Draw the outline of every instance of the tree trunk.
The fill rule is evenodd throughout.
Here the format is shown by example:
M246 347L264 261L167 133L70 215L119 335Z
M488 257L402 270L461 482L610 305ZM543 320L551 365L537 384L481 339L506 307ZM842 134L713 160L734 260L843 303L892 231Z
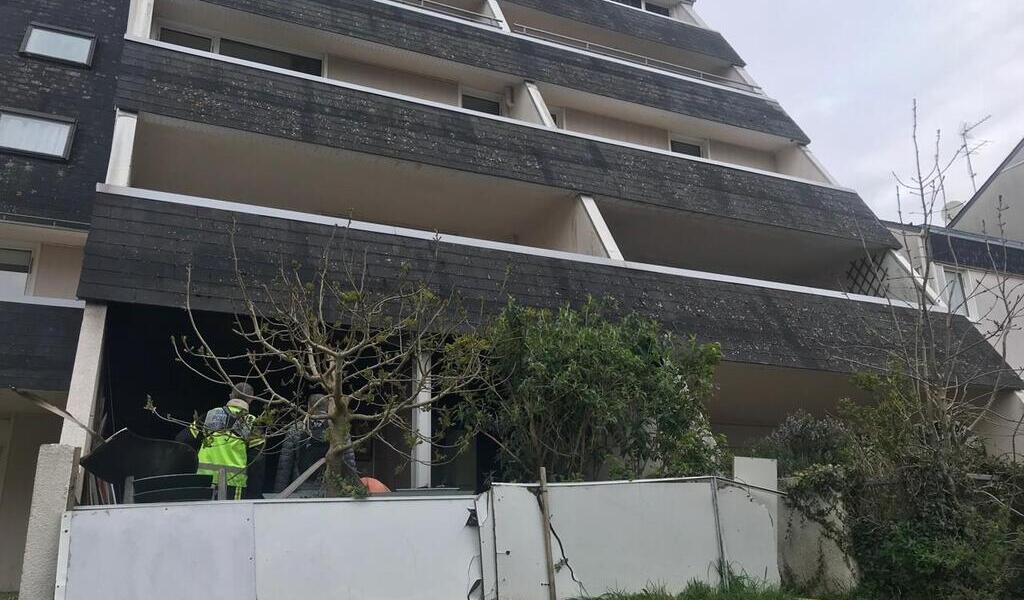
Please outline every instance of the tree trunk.
M330 414L328 436L328 449L325 457L326 461L324 483L327 497L346 497L352 495L353 491L362 485L356 473L345 461L345 454L351 444L351 423L349 412L343 401L336 400Z

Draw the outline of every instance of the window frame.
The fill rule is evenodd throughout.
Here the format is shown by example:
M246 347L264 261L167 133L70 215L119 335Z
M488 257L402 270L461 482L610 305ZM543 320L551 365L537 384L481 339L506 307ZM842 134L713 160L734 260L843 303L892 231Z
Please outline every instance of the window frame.
M464 86L459 84L459 108L469 111L475 114L507 117L507 109L504 96L500 93L490 92ZM497 103L499 110L498 115L491 115L491 113L486 113L465 108L463 104L463 100L465 96L475 97L482 100L491 101Z
M18 53L22 56L61 64L84 69L91 69L97 45L97 36L93 33L33 21L29 23L22 40ZM30 51L27 49L31 34L33 29L38 29L65 34L70 36L88 39L90 43L88 55L84 63Z
M7 299L15 299L34 296L39 260L42 244L38 243L19 241L6 238L0 238L0 248L6 249L26 251L30 252L29 268L24 289L20 295L11 296L0 293L0 300Z
M77 119L70 117L40 112L0 105L0 115L7 113L19 115L40 120L66 123L70 125L65 146L61 155L50 154L0 145L0 153L18 154L31 157L65 162L69 160L77 129Z
M221 41L225 36L228 40L269 50L317 60L321 62L321 72L319 77L327 78L328 68L328 53L315 54L266 43L260 40L256 40L243 36L225 35L218 31L205 29L174 21L160 19L154 21L151 38L157 41L162 41L161 35L164 28L192 35L211 39L211 49L210 53L234 60L243 60L221 54ZM262 65L298 73L302 72L266 65ZM244 61L256 64L263 64L252 61ZM191 49L198 52L202 51ZM163 42L173 45L169 42Z
M710 159L710 140L701 138L695 138L679 134L669 133L668 140L668 151L676 156L684 156L692 158ZM674 152L672 149L672 142L678 142L700 147L700 156L696 157L691 155Z
M978 313L974 296L971 292L974 288L974 282L968 269L944 265L941 267L943 276L942 297L950 313L962 316L972 321ZM962 312L958 312L952 303L953 282L958 280L961 286L964 299L962 307Z

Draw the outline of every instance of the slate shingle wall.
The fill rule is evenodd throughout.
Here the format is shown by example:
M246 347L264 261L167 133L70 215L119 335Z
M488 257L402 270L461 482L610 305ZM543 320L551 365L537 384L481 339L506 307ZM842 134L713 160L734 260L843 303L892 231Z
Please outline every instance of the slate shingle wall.
M634 310L655 317L680 334L696 334L701 340L721 342L728 361L845 372L862 369L853 364L884 364L875 335L890 330L893 324L889 306L727 283L699 280L602 264L594 264L360 231L338 230L330 226L100 193L95 203L92 232L87 245L79 296L87 299L176 307L184 306L187 265L192 265L193 306L202 310L233 312L240 306L232 259L231 230L243 269L265 281L271 279L281 261L316 265L334 235L333 258L340 260L354 252L360 262L366 257L369 286L378 288L391 285L407 271L409 280L426 282L439 293L461 292L466 306L488 315L500 310L509 294L525 304L555 308L567 302L579 304L589 296L617 299L623 311ZM973 345L972 365L1002 364L985 343ZM967 320L960 318L954 323L962 335L979 336ZM910 318L912 311L896 311L897 316Z
M931 247L932 260L949 265L985 270L1005 274L1024 276L1024 249L1002 244L997 240L984 241L933 232L929 232L928 240Z
M0 105L78 119L77 129L69 161L55 161L0 152L0 218L32 222L39 220L84 228L91 212L91 203L96 183L104 179L109 153L114 116L113 97L129 2L125 0L4 0L0 5ZM29 22L59 26L97 34L97 43L92 69L84 69L22 56L18 53Z
M804 143L810 140L780 106L766 99L664 75L508 35L495 29L477 27L369 0L204 0L210 3L323 30L540 82L544 82L698 118L781 136Z
M511 3L619 33L714 57L738 66L744 66L744 62L719 32L694 25L640 11L606 0L508 0Z
M0 302L0 388L5 389L12 386L30 390L51 391L64 391L68 389L77 346L78 336L83 313L82 309L6 302Z
M124 108L296 140L583 192L746 221L865 241L870 245L899 247L894 239L855 193L566 135L562 133L472 115L251 68L135 42L126 43L117 101Z

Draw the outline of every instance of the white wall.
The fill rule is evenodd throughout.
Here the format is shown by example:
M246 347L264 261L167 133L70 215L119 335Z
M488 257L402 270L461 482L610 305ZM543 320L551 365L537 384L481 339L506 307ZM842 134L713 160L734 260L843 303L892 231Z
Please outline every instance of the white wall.
M824 183L830 183L830 178L809 155L807 150L799 146L795 146L790 148L776 152L774 156L774 170L783 174Z
M22 564L22 554L25 543L37 457L40 444L56 442L60 432L60 421L57 417L48 415L14 414L3 418L13 418L12 435L0 503L0 592L18 591Z
M526 245L604 257L608 256L603 244L579 198L566 198L566 200L557 204L556 208L534 222L533 227L524 229L517 242Z
M75 299L81 271L83 258L83 248L79 247L43 244L40 251L37 261L35 280L34 295L45 297Z
M480 575L478 530L466 524L475 499L471 496L424 498L395 497L360 500L318 500L194 503L159 505L139 505L77 509L70 513L69 534L61 541L67 551L66 581L57 581L65 587L65 600L216 598L220 600L369 600L427 600L468 598Z
M1006 238L1015 241L1024 241L1024 148L1016 156L1011 158L1003 171L990 182L988 186L955 225L960 230ZM1005 210L999 215L1000 197ZM999 225L1000 219L1006 222L1004 226Z
M633 123L605 116L568 108L566 110L564 127L568 130L651 147L665 150L669 150L669 133L665 130Z
M426 100L457 106L460 104L459 85L455 82L426 77L406 72L349 60L336 56L329 56L327 63L327 77L338 80L411 96Z
M772 153L716 141L711 141L709 151L709 159L770 171L776 171L776 161Z

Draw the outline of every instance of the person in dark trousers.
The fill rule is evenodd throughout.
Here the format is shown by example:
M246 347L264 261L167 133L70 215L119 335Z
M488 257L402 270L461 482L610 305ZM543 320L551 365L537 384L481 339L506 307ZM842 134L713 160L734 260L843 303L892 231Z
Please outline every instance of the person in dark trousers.
M320 459L325 457L329 447L327 414L329 398L322 394L311 394L307 400L307 418L293 424L287 433L281 448L275 479L274 491L279 493L285 489L311 467ZM325 490L323 479L326 468L322 465L292 493L291 497L323 497ZM353 474L358 474L354 450L350 448L345 452L344 459Z
M254 388L245 382L233 386L227 404L207 412L203 426L194 424L179 433L176 440L189 445L197 451L199 466L197 473L210 475L217 484L222 468L226 473L226 481L230 499L262 499L265 473L265 463L263 458L264 440L257 430L254 416L249 411L249 399L254 397Z

